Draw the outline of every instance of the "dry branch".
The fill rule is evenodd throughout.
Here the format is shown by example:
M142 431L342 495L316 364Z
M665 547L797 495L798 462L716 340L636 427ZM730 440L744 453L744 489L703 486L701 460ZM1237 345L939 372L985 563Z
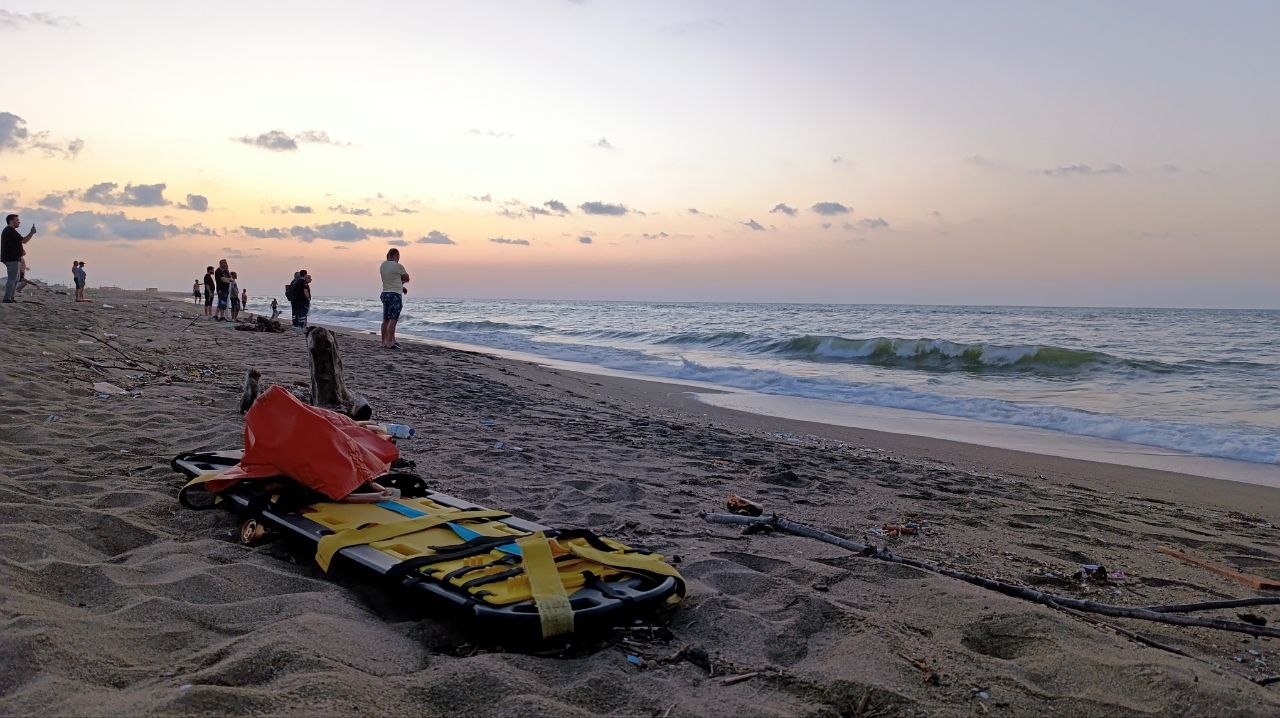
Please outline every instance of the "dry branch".
M777 516L755 518L730 514L710 513L702 515L705 520L714 523L749 526L768 526L791 533L816 539L839 546L865 557L909 566L956 579L1013 597L1027 600L1054 608L1069 608L1084 612L1177 625L1201 627L1267 637L1280 638L1280 629L1226 620L1174 615L1154 611L1140 607L1126 607L1055 595L951 569L926 561L899 556L887 549L857 543L831 533Z

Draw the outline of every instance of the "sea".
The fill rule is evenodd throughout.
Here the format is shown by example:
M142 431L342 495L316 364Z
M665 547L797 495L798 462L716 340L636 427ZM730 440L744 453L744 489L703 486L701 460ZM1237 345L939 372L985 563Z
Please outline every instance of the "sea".
M399 322L398 334L610 372L684 382L756 396L821 401L825 406L901 411L997 426L1116 441L1196 456L1272 465L1280 461L1280 310L716 303L409 299ZM382 311L376 298L321 298L312 303L311 322L377 331Z

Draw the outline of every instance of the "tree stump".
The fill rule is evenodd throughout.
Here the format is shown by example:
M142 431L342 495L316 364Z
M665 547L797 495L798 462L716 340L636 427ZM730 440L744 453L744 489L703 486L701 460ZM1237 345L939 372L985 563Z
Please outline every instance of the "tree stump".
M306 331L309 353L311 381L309 401L313 405L347 415L357 420L366 420L372 417L372 409L365 397L351 393L346 387L335 334L325 327L309 327Z

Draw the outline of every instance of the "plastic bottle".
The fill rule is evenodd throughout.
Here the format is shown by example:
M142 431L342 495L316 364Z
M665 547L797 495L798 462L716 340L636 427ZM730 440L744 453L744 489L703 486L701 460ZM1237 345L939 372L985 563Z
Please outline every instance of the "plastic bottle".
M414 436L416 432L414 428L407 425L396 423L387 423L384 426L388 434L396 438L408 438Z

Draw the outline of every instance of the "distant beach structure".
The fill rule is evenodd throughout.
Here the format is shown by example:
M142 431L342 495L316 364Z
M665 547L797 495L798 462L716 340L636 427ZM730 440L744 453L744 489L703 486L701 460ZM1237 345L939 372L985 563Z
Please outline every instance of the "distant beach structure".
M153 287L152 287L145 288L145 291L155 293L153 292L158 292L158 288Z

